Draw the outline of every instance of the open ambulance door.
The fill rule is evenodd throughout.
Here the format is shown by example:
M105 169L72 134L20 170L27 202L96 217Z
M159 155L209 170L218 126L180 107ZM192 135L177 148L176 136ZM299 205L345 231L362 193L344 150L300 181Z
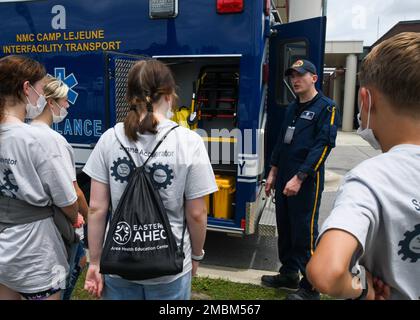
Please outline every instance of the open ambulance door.
M151 58L147 56L125 54L113 52L106 52L105 55L106 76L105 91L105 95L108 94L107 104L106 108L107 112L106 116L107 124L107 128L112 127L119 122L123 122L130 109L130 107L126 99L128 73L130 69L137 61Z
M307 59L314 63L317 69L319 79L316 85L318 90L322 90L323 68L324 51L325 47L326 17L320 17L306 20L273 26L270 40L269 63L269 79L267 105L267 120L265 142L265 176L267 177L270 170L270 161L273 150L279 137L280 130L288 104L294 100L294 94L288 80L284 75L285 71L298 59ZM277 236L277 232L275 214L275 206L273 202L269 201L262 214L259 222L258 229L259 235L273 237Z

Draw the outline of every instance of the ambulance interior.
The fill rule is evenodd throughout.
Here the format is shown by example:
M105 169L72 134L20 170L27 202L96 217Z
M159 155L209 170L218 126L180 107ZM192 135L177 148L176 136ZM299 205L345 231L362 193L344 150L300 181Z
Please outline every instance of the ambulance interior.
M236 134L240 131L237 129L239 88L239 69L240 62L238 57L196 58L171 58L158 59L169 65L173 73L178 87L177 92L179 98L174 113L173 120L184 126L197 131L202 137L208 152L215 173L219 191L205 198L209 216L217 219L234 220L237 171L237 141Z

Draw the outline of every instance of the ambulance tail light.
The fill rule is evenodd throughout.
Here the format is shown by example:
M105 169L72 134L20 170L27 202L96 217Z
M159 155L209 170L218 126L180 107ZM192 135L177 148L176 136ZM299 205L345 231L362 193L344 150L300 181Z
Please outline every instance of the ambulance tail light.
M246 229L246 225L247 223L246 219L241 219L241 229L245 230Z
M243 12L244 6L244 0L217 0L217 13L222 14L240 13Z
M268 63L264 63L263 68L263 82L264 84L268 84L269 80L269 65Z

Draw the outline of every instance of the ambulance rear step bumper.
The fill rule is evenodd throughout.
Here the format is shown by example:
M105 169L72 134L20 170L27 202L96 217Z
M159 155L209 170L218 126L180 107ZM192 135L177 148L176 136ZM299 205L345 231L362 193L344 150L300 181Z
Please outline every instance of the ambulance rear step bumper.
M276 222L276 218L275 205L272 200L274 196L270 196L267 200L267 203L262 213L258 226L258 236L276 237L278 236Z

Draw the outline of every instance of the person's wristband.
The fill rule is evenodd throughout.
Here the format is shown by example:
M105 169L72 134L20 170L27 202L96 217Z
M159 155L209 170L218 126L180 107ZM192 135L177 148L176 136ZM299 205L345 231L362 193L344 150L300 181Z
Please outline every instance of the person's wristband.
M205 252L203 248L202 253L201 255L193 255L191 252L191 258L193 261L197 261L198 262L203 260L205 255Z

